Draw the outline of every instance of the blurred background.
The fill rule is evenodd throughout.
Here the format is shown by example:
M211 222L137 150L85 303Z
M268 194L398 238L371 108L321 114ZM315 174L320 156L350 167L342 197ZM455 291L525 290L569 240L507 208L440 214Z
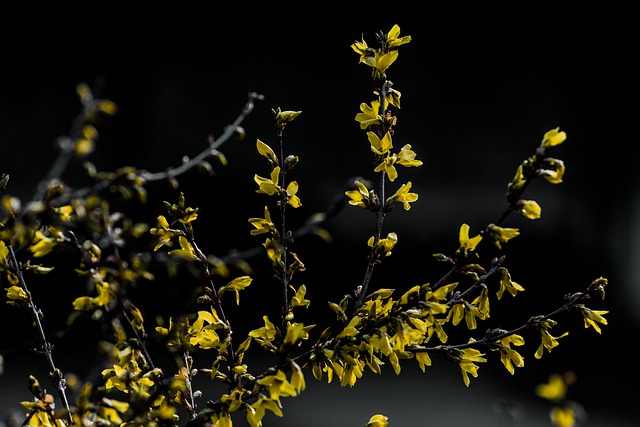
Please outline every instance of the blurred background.
M466 221L476 231L496 220L506 205L504 194L518 164L531 155L547 130L558 127L568 133L567 141L552 152L566 164L565 183L535 182L528 195L542 206L542 219L533 222L512 216L506 226L520 227L523 234L507 245L506 266L526 293L491 306L504 329L556 308L565 293L583 289L594 279L602 275L610 280L605 302L593 301L591 309L610 310L602 335L584 327L576 314L560 322L558 331L571 330L558 348L538 361L532 356L538 341L525 356L525 367L511 376L495 357L481 367L478 378L465 388L458 367L438 357L424 375L408 363L401 374L366 375L353 389L308 380L308 390L299 398L284 400L285 418L270 417L269 426L359 426L375 413L388 415L392 426L421 425L548 426L548 403L535 396L534 387L555 373L574 372L578 379L569 396L584 406L587 426L625 427L638 425L634 408L639 374L633 370L632 345L640 330L640 221L637 168L638 148L638 75L634 31L621 24L626 11L583 10L578 20L573 13L484 15L432 14L416 17L413 10L396 13L364 13L350 17L329 7L282 18L251 11L212 18L195 15L183 20L147 21L87 17L79 20L50 20L2 30L2 59L0 90L0 172L11 175L9 193L28 201L55 158L57 137L67 134L80 105L74 89L83 81L118 105L118 114L99 127L100 139L89 160L105 171L128 165L155 172L180 164L184 155L193 157L206 148L209 135L216 137L238 116L250 91L265 95L244 124L246 139L221 146L229 166L215 165L215 177L190 172L179 180L189 205L201 208L196 227L206 252L222 256L230 248L246 249L262 242L249 234L248 217L262 216L267 197L255 193L254 174L266 176L266 164L254 147L257 138L275 146L271 108L303 111L285 133L285 151L301 158L294 172L303 206L290 215L291 226L302 225L308 216L326 209L356 175L374 179L368 142L354 119L361 102L372 101L370 73L349 45L363 38L374 46L376 33L399 23L402 35L412 35L412 42L400 48L399 60L390 68L389 77L402 94L394 145L411 144L423 167L399 170L401 182L411 180L420 198L408 212L395 208L385 224L385 233L396 231L400 238L392 256L376 270L373 286L402 289L437 280L443 268L432 260L432 253L455 251L459 225ZM315 316L331 316L325 301L337 302L361 280L366 266L366 242L374 229L374 217L363 210L348 206L325 224L334 239L328 243L313 236L298 240L298 253L308 269L296 280L307 285ZM18 408L20 401L30 399L25 380L31 372L46 378L44 358L28 350L32 333L27 315L3 303L0 307L0 354L4 354L4 372L0 377L0 417ZM67 309L60 301L72 301L79 291L59 282L32 289L53 333ZM86 345L92 337L70 336L58 341L54 353L63 372L82 372L92 361ZM262 297L270 294L268 277L255 292L245 294L236 322L251 329L261 326ZM156 216L163 213L162 200L176 201L176 192L163 182L149 188L149 201L136 215L153 226ZM147 297L169 305L176 289L164 289ZM506 409L516 420L507 424Z

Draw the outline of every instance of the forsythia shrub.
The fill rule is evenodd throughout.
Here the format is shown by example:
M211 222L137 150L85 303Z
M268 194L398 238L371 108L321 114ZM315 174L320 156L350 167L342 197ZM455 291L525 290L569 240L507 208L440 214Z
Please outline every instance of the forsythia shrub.
M160 426L197 425L231 426L233 420L243 416L252 427L262 426L268 413L284 416L283 398L300 396L310 378L353 387L365 373L391 369L399 375L403 364L416 363L423 372L431 368L433 354L442 354L458 366L466 386L490 358L498 359L511 374L525 365L521 349L526 339L539 343L532 357L541 358L569 335L557 323L566 313L581 316L585 327L600 333L607 312L586 306L596 297L604 299L606 278L597 278L572 294L558 297L557 309L527 317L511 329L491 328L476 334L482 322L490 317L490 301L518 297L526 289L510 275L502 249L522 232L505 224L512 213L533 220L541 218L541 206L524 195L534 180L556 185L563 182L564 162L551 154L568 136L558 128L545 132L532 155L517 166L506 193L507 208L495 221L475 230L465 223L453 232L459 242L456 252L434 254L448 272L415 285L397 284L397 289L372 287L375 268L386 261L402 237L385 229L385 218L399 208L409 211L419 196L402 177L403 169L422 167L419 151L395 135L401 93L387 77L403 46L411 41L396 24L388 33L378 32L374 46L363 39L350 45L369 72L374 92L353 115L369 147L361 153L372 158L371 178L357 178L342 196L343 202L371 213L372 234L361 239L371 249L363 268L363 281L337 301L320 302L332 313L329 324L307 324L301 319L311 303L298 273L307 270L295 249L294 237L314 233L329 241L325 214L314 215L301 229L291 229L289 219L303 203L295 176L298 156L287 154L284 131L302 121L301 111L273 110L276 141L256 140L256 156L263 156L265 168L254 175L255 186L239 197L262 197L266 206L239 233L250 233L272 270L267 277L256 277L246 255L254 248L216 256L203 251L197 232L199 222L217 220L201 216L198 207L189 204L189 189L181 189L161 206L150 205L151 221L137 223L125 212L114 208L116 200L133 199L145 204L148 186L167 180L178 190L178 177L196 167L211 171L228 163L220 148L226 142L243 135L242 122L263 97L253 92L236 121L196 157L184 161L180 166L155 173L128 166L104 173L87 160L96 147L99 120L117 112L115 103L95 97L88 85L77 86L82 110L69 137L61 140L59 157L33 200L22 201L10 195L11 183L6 173L0 182L4 212L0 228L0 266L7 304L31 313L54 394L49 394L38 378L28 374L25 380L34 399L23 402L25 425L53 426L78 425ZM89 286L69 307L69 325L81 320L100 323L111 337L99 342L107 360L98 380L71 379L58 368L37 295L29 290L33 274L48 275L53 268L68 268ZM186 312L166 318L146 315L141 297L152 292L157 271L165 271L170 279L182 271L190 273L198 290ZM277 281L282 300L278 313L243 312L244 321L256 326L245 334L234 332L228 308L242 304L243 291L258 281ZM87 184L75 185L60 178L72 159L84 159ZM270 354L270 367L256 371L244 359L251 352ZM65 251L73 266L48 264L51 255ZM390 422L383 414L374 414L363 426L384 427ZM458 342L450 342L448 330L467 328L469 336ZM537 391L548 398L564 393L548 385ZM205 394L194 387L196 379L214 383ZM573 420L572 414L556 414L554 420ZM181 280L180 287L194 291Z

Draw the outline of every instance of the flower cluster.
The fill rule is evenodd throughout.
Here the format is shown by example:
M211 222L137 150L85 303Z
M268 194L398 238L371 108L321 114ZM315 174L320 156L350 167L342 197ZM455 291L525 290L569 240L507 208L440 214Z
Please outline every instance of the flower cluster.
M252 248L213 255L197 229L210 215L187 203L184 190L160 202L146 222L136 222L113 201L148 203L148 186L163 181L175 192L180 176L195 168L211 173L210 157L227 166L227 159L218 149L224 142L247 135L239 125L263 96L252 93L237 120L197 155L164 172L152 173L128 166L101 173L86 159L98 148L98 117L114 115L118 108L111 101L95 98L86 84L77 87L82 109L73 132L61 145L56 170L63 169L70 159L84 159L87 185L75 187L58 177L44 181L34 199L26 203L6 194L0 202L5 214L0 223L0 275L5 281L5 303L30 313L38 336L37 349L44 354L55 395L47 392L33 375L27 379L31 400L22 402L24 425L53 426L230 426L240 416L252 427L264 426L269 416L284 416L284 399L302 395L310 378L353 388L367 372L378 374L387 368L400 375L407 363L415 363L423 373L434 366L433 355L441 354L460 369L463 383L469 387L483 363L498 362L512 375L525 366L527 339L538 344L533 356L539 359L560 345L570 332L555 332L564 314L577 312L586 327L601 335L608 311L589 307L597 298L604 299L607 278L597 278L583 289L560 298L556 308L546 313L528 313L514 326L481 328L496 313L490 309L493 302L526 296L522 280L513 279L503 250L524 231L506 224L512 213L533 221L541 218L542 206L524 195L535 180L560 185L566 168L563 161L550 155L568 136L558 128L547 131L531 156L520 164L507 188L507 206L493 221L480 226L463 223L451 235L455 250L432 255L445 270L408 285L395 276L383 284L377 283L376 268L398 254L399 233L385 230L387 215L407 215L421 199L406 176L423 165L412 144L403 141L397 129L401 94L388 78L402 47L412 41L396 24L387 32L379 32L375 48L363 39L350 45L362 64L370 68L373 98L362 103L354 118L368 143L365 153L373 159L371 169L339 192L339 203L364 209L371 218L372 231L363 236L362 282L346 285L338 273L334 285L344 292L342 299L319 304L332 321L321 325L309 310L317 281L300 282L307 268L297 237L315 233L330 242L327 221L335 206L313 215L298 229L289 220L301 211L300 183L292 179L300 158L286 153L289 143L287 129L303 121L302 111L273 109L276 142L254 141L258 155L266 160L267 171L253 174L253 196L267 199L258 216L249 217L242 234L260 239ZM79 378L58 369L38 302L39 295L28 284L58 267L65 268L83 285L73 291L67 324L97 324L101 333L95 377ZM274 313L272 301L261 301L257 310L244 310L248 293L258 286L272 289L280 305ZM171 312L154 312L152 301L162 277L170 283ZM556 401L564 399L566 379L553 378L538 389L539 396ZM551 421L558 426L572 426L576 415L573 408L560 405L552 410ZM270 270L265 278L255 272L248 260L260 254ZM367 427L388 427L389 418L378 412L362 423ZM266 352L268 367L251 366L250 352ZM0 193L10 188L8 176L0 176ZM72 266L56 263L56 255L63 253ZM234 315L240 316L247 330L237 328ZM357 259L349 267L359 268Z

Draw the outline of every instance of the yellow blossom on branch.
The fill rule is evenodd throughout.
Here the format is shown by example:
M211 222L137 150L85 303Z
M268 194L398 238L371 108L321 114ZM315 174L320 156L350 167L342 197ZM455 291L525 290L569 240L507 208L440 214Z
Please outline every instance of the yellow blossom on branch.
M516 207L519 213L524 217L530 219L539 219L541 216L541 208L539 204L535 201L531 200L520 200L516 203Z
M547 329L543 328L540 331L541 339L541 343L534 355L536 359L540 359L543 355L544 349L545 349L549 352L554 348L559 345L558 339L562 338L568 335L570 332L566 332L556 337L552 336Z
M66 205L60 207L54 208L54 211L57 216L63 221L70 221L73 219L72 215L74 212L74 208L70 205Z
M396 163L405 167L413 167L422 166L423 162L415 159L416 154L411 148L413 147L409 144L405 144L401 149L401 151L397 154L397 158Z
M249 233L252 235L257 235L265 233L272 233L276 231L275 226L271 219L270 213L268 208L269 207L265 206L264 211L264 218L249 218L249 222L256 228Z
M350 205L357 206L363 208L369 208L370 204L371 191L361 182L355 179L354 183L358 189L354 190L349 190L344 193L352 200L348 200Z
M256 192L258 193L262 193L270 195L278 194L281 192L281 188L278 186L280 171L280 167L276 166L272 171L269 178L265 178L261 177L256 174L254 177L255 182L260 186Z
M253 279L249 276L242 276L234 279L230 282L223 286L219 288L218 293L218 297L221 298L225 291L234 291L236 295L236 302L239 306L239 291L244 289L251 284Z
M486 286L482 286L480 294L472 301L472 305L476 307L481 315L482 315L481 319L489 318L490 307L490 303L488 289Z
M576 419L576 414L573 408L569 406L562 406L560 407L555 407L550 410L550 418L552 422L555 427L574 427Z
M411 41L411 36L405 36L399 37L400 33L400 28L398 24L394 24L391 29L387 34L386 41L386 48L389 50L396 49L398 47Z
M275 375L269 375L257 380L257 383L264 387L269 394L270 399L278 401L280 397L288 397L295 396L299 393L288 381L285 374L282 370L278 369Z
M276 240L271 238L267 238L263 245L266 249L268 258L275 264L282 264L282 257L284 250L283 246L276 241Z
M290 284L290 287L295 293L291 300L291 305L290 303L291 308L302 307L308 308L310 304L310 300L305 298L306 292L306 287L303 283L297 290L292 286Z
M566 396L567 390L567 384L562 376L558 374L552 374L549 378L547 383L540 384L536 387L535 391L538 396L545 399L552 401L558 401L562 400Z
M179 238L179 242L181 249L178 249L167 252L169 256L173 256L189 260L196 260L197 258L194 246L187 240L187 238L181 235Z
M374 246L374 235L368 241L368 246L372 247L376 253L384 257L391 255L391 252L398 240L397 234L394 232L390 232L386 238L380 239Z
M501 299L505 291L509 292L512 296L516 296L517 291L524 291L525 289L520 285L512 280L510 274L506 268L500 268L501 276L499 289L497 293L497 298Z
M246 417L248 422L251 427L261 427L262 423L261 421L264 417L266 413L266 409L272 412L277 416L280 417L284 416L280 407L279 401L261 396L255 403L253 403L247 411Z
M380 414L376 414L370 418L368 422L364 427L387 427L389 423L388 422L388 417L385 416Z
M287 199L287 203L293 207L296 208L300 207L302 205L299 197L296 195L298 191L298 185L296 181L291 181L288 185L286 189Z
M263 316L264 326L260 328L250 331L248 335L252 338L259 342L263 347L270 348L272 347L271 342L275 339L277 332L275 326L268 318L268 316Z
M513 375L515 371L514 367L524 367L524 359L518 352L511 348L511 345L518 346L522 346L525 342L521 335L513 334L499 340L499 348L501 361L507 370Z
M7 297L10 301L7 302L15 304L19 303L26 303L29 299L29 297L22 287L15 285L5 289L7 292Z
M371 102L371 106L365 103L361 103L360 107L361 113L356 114L355 120L360 123L360 128L364 130L374 125L381 125L383 122L381 117L379 113L380 111L380 100L375 100ZM386 104L385 107L386 110Z
M494 224L490 224L488 227L488 235L491 240L495 246L501 249L501 244L507 242L512 239L520 235L518 228L506 228L498 226Z
M158 238L158 242L154 248L154 252L164 245L171 245L171 239L176 236L182 235L182 231L171 229L169 224L165 216L161 215L157 217L157 227L151 228L150 233Z
M472 238L469 237L469 232L470 226L464 222L459 229L459 237L460 249L466 252L470 251L474 251L479 242L482 240L482 235L477 235Z
M108 310L110 302L116 300L116 292L108 282L96 283L96 289L99 294L95 297L89 297L85 296L76 298L73 302L73 306L75 310L91 310L95 308L102 307Z
M559 127L547 131L544 135L541 143L541 147L545 148L560 145L565 141L567 136L565 132L559 130Z
M281 111L279 107L278 109L275 110L275 116L277 124L285 124L291 122L301 114L301 111L293 111L289 110L285 111Z
M607 319L602 316L608 313L608 311L598 310L592 310L588 308L581 304L580 309L583 316L585 328L593 327L599 335L601 332L600 326L597 324L608 325Z
M410 210L411 206L410 203L417 201L419 197L417 193L413 193L409 192L412 186L411 180L401 186L396 192L396 193L387 199L386 204L389 205L396 202L402 203L405 210Z
M552 184L558 184L563 182L563 176L565 172L565 166L563 161L558 159L551 158L547 158L545 161L545 168L540 169L537 171L539 175L543 176L546 180Z
M391 134L387 131L381 140L375 132L367 132L367 136L370 143L371 151L376 154L381 156L386 154L393 147Z
M198 317L188 329L189 341L190 345L199 347L203 349L210 349L212 348L222 350L225 348L221 342L218 334L216 331L220 329L224 329L225 325L218 316L217 312L212 307L210 311L205 311L203 310L198 312Z
M387 175L390 181L393 182L397 179L398 175L396 168L394 167L397 157L396 153L385 157L382 160L374 169L375 172L379 172L384 171Z
M257 144L256 142L257 149L260 154L267 159L271 161L274 166L278 165L279 162L275 153L271 148L270 146L263 142L259 139L257 139Z
M470 348L459 350L459 353L455 357L461 369L462 374L465 385L468 387L470 383L469 374L477 378L479 366L475 365L474 361L475 362L485 362L488 360L482 356L486 355L485 354L476 349Z
M43 257L49 253L62 241L61 232L53 227L48 227L48 234L40 230L36 230L33 242L29 247L29 251L32 252L34 257Z

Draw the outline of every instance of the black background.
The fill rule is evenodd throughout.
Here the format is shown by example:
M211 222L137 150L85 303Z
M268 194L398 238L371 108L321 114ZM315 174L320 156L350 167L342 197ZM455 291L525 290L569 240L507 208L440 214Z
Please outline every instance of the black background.
M493 359L466 390L456 366L448 368L444 359L421 377L408 372L400 381L388 373L383 380L367 379L351 390L309 384L309 402L304 395L285 403L285 419L274 419L273 425L295 425L303 413L306 425L324 425L337 419L322 414L332 407L343 417L336 425L359 425L375 412L388 413L394 426L437 421L442 425L471 417L477 425L497 425L491 404L501 396L526 402L529 420L546 416L546 405L533 397L533 387L552 373L573 369L579 377L572 396L586 407L592 425L631 425L635 378L631 346L640 326L637 257L637 144L638 83L634 31L624 24L625 11L582 10L578 13L512 13L461 17L454 12L415 17L413 12L357 14L349 19L330 7L289 17L261 16L253 12L157 21L85 18L25 24L4 32L0 89L0 171L11 174L10 193L27 200L55 157L55 140L66 133L80 107L74 90L79 81L101 86L100 95L118 104L118 114L101 125L97 151L89 157L101 171L127 165L160 172L205 149L208 135L218 136L235 118L252 90L266 96L244 124L247 138L222 146L230 165L217 168L214 178L190 172L179 181L189 204L201 208L196 226L205 252L221 255L230 248L244 249L262 242L249 234L248 217L261 216L268 197L254 193L253 174L266 175L266 165L255 149L256 138L275 144L271 108L304 112L285 132L286 151L301 158L294 172L303 206L290 215L291 226L301 225L308 216L325 208L355 174L373 178L367 141L354 119L360 103L372 100L368 67L359 64L349 45L363 36L372 45L375 31L388 31L395 22L413 42L403 47L388 76L403 96L394 143L410 143L424 166L399 170L401 181L411 180L420 197L409 213L397 208L389 215L384 232L396 231L400 239L393 256L376 271L375 286L403 289L437 279L439 271L430 254L455 250L459 224L467 221L475 231L497 218L505 206L504 192L518 164L532 153L545 131L559 126L569 139L554 151L568 166L563 185L536 182L530 193L544 208L539 221L511 218L508 225L522 228L522 235L507 246L507 267L526 292L509 304L496 304L491 310L511 327L531 315L553 310L564 293L581 289L598 275L610 278L607 299L591 308L611 310L601 336L570 319L564 325L572 331L553 352L539 361L525 353L526 366L511 376ZM300 239L298 251L308 270L297 279L307 284L315 316L327 316L326 299L336 302L363 278L366 259L366 241L373 231L374 216L349 206L326 225L335 240L328 245L313 237ZM0 352L5 352L5 374L0 376L1 404L11 408L29 397L24 384L27 373L44 371L44 360L19 350L31 333L27 316L3 304ZM277 302L268 277L252 285L235 316L240 327L259 327L263 301L277 314ZM32 289L50 323L63 322L62 314L79 291L62 282ZM82 370L91 356L82 343L91 337L77 336L60 341L56 349L63 371ZM163 210L161 200L175 201L175 192L164 182L152 185L148 204L133 215L150 224ZM178 295L174 284L150 291L148 304L168 305Z

